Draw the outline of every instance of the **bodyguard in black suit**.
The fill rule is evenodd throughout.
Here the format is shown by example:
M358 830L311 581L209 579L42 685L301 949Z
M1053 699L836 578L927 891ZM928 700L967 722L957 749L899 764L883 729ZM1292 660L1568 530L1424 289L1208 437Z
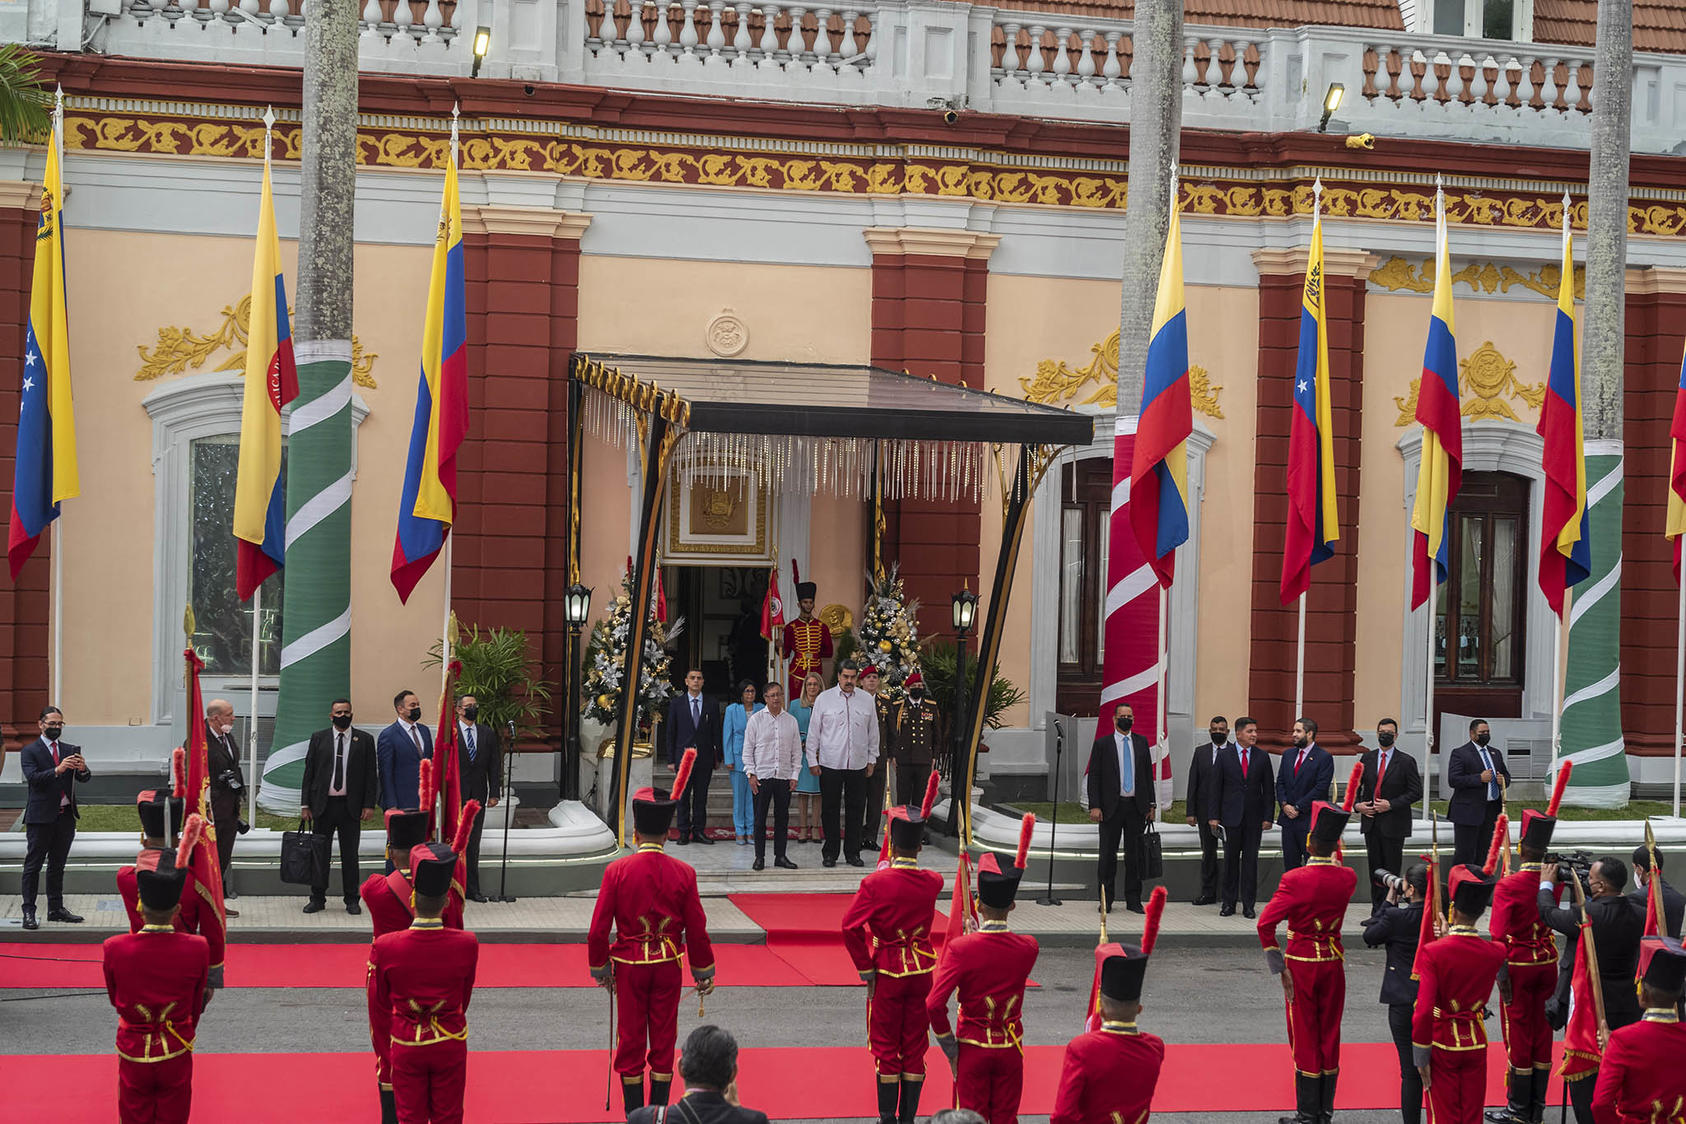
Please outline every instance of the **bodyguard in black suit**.
M1633 850L1632 863L1636 885L1626 896L1635 903L1642 916L1646 913L1649 882L1651 877L1649 848L1642 844ZM1686 912L1686 898L1663 879L1661 886L1664 915L1664 931L1666 935L1680 937L1682 930L1683 916ZM1661 873L1665 865L1663 852L1659 849L1656 854L1657 870L1655 877L1661 878Z
M1332 756L1315 743L1318 724L1309 718L1302 718L1295 722L1293 730L1293 748L1284 753L1276 779L1276 800L1281 809L1281 820L1284 869L1294 869L1303 865L1307 856L1306 839L1309 829L1311 808L1314 800L1329 800L1334 768Z
M697 753L689 782L679 801L677 817L678 843L713 844L704 834L706 827L708 790L716 764L724 764L720 711L718 706L703 693L703 672L693 667L685 676L686 691L670 699L666 724L666 750L669 763L676 770L686 748L697 748Z
M1381 907L1387 893L1374 877L1374 872L1381 868L1400 876L1405 841L1411 833L1413 825L1413 806L1423 795L1420 771L1412 756L1395 748L1397 721L1387 717L1377 724L1378 749L1365 751L1361 759L1364 769L1354 810L1360 813L1371 879L1372 912Z
M1235 751L1224 757L1214 775L1214 790L1208 805L1210 816L1208 826L1221 825L1224 833L1224 856L1221 916L1233 916L1238 899L1243 905L1245 917L1255 918L1258 854L1263 830L1271 828L1275 809L1273 772L1269 753L1257 746L1257 722L1245 715L1235 720Z
M466 889L468 900L484 903L487 899L481 890L478 867L485 809L496 807L500 801L503 764L499 736L494 727L478 722L479 708L475 695L463 695L458 698L456 706L457 752L461 797L465 801L472 799L482 804L470 834L466 858Z
M1388 1006L1389 1027L1399 1057L1403 1124L1419 1124L1423 1099L1421 1076L1413 1061L1411 1022L1418 989L1413 973L1428 885L1429 870L1424 864L1415 864L1404 875L1407 882L1407 904L1398 904L1398 889L1390 889L1377 909L1365 923L1363 937L1369 947L1386 946L1386 961L1379 1000Z
M374 737L364 731L352 728L352 705L344 698L334 700L331 710L332 727L313 733L308 743L301 793L301 818L309 821L316 836L338 836L343 894L348 914L361 914L359 901L360 877L358 854L361 822L372 816L379 790ZM324 910L328 878L325 867L311 888L305 914Z
M1142 914L1142 841L1146 826L1157 813L1152 793L1154 781L1146 737L1131 732L1134 711L1129 704L1119 704L1114 711L1114 730L1101 733L1093 744L1086 772L1090 820L1099 825L1098 885L1104 910L1109 912L1115 899L1117 855L1121 840L1125 856L1125 886L1127 909Z
M74 839L79 814L74 785L88 781L91 776L78 746L60 741L65 721L59 707L48 705L38 715L39 738L21 749L20 762L28 794L23 819L26 831L26 856L21 877L23 929L37 929L36 908L38 874L44 864L47 868L48 921L78 923L85 919L66 910L63 899L64 867Z
M1446 767L1448 784L1453 791L1448 803L1447 817L1454 825L1455 863L1479 865L1484 861L1502 805L1502 788L1509 784L1510 776L1501 752L1490 749L1490 730L1487 722L1477 719L1470 723L1471 740L1453 750Z
M1200 890L1192 904L1207 905L1216 903L1222 875L1218 857L1219 839L1210 822L1216 818L1214 810L1217 793L1217 774L1224 756L1236 756L1235 746L1229 741L1229 727L1226 717L1216 716L1209 722L1209 740L1194 747L1185 797L1187 825L1197 827L1201 846Z

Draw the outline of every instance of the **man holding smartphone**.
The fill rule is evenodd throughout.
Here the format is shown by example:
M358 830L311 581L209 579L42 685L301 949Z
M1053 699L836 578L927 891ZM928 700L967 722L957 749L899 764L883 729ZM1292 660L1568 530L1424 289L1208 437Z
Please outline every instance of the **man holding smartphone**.
M58 706L43 707L38 719L40 737L21 751L21 766L27 789L27 802L24 814L27 848L22 874L22 927L27 930L38 929L36 906L38 874L45 863L47 870L48 921L78 924L85 919L66 910L63 898L64 867L74 839L78 815L74 784L88 781L91 776L78 746L60 741L65 722Z

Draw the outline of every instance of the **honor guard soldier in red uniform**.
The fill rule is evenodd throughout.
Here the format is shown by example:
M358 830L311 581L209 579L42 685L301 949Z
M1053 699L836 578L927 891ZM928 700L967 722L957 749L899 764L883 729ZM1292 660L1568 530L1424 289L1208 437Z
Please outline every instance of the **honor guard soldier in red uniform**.
M1506 955L1506 972L1501 984L1503 1038L1508 1057L1507 1107L1486 1111L1485 1118L1495 1124L1540 1124L1544 1118L1554 1036L1544 1010L1557 984L1557 948L1552 930L1541 921L1537 901L1544 856L1550 845L1556 818L1529 809L1524 813L1519 848L1521 862L1517 870L1500 878L1494 891L1489 930L1493 941L1503 943ZM1507 826L1501 822L1495 833L1495 844L1503 845Z
M442 843L416 846L410 859L415 918L407 928L380 936L371 951L371 975L377 1003L388 1013L392 1088L399 1124L461 1124L468 1062L466 1011L472 996L478 957L478 941L473 933L447 927L442 918L459 855Z
M795 583L800 616L784 625L782 636L783 655L789 662L789 700L801 700L803 682L809 673L822 671L822 661L833 657L833 640L830 627L813 616L817 589L816 583L799 581Z
M209 997L210 950L206 938L177 929L176 915L189 875L174 866L174 857L165 852L153 864L134 872L143 924L137 932L110 937L103 944L103 964L107 994L120 1015L115 1045L118 1056L118 1107L120 1124L185 1124L191 1111L192 1056L197 1022Z
M1686 950L1679 939L1661 936L1641 977L1641 1003L1645 1010L1641 1020L1612 1031L1599 1068L1593 1108L1595 1124L1681 1124L1686 1118L1686 1027L1680 1022L1678 1010L1686 977Z
M683 984L681 957L686 955L700 997L714 988L715 963L693 867L664 853L663 849L679 798L689 779L697 751L686 748L670 792L646 787L633 795L632 810L637 850L606 867L588 933L588 954L592 979L614 992L619 1020L613 1066L622 1079L626 1114L644 1105L646 1064L650 1071L650 1104L667 1105L673 1075L679 999ZM610 945L611 926L616 938Z
M1447 883L1452 908L1445 935L1419 947L1416 965L1419 984L1412 1025L1413 1058L1427 1093L1430 1124L1480 1124L1485 1098L1487 1038L1483 1018L1497 979L1505 967L1505 945L1484 939L1475 926L1493 896L1495 883L1479 866L1455 865Z
M993 854L985 854L979 864L976 886L981 922L976 932L956 937L945 946L925 1004L934 1035L956 1072L958 1107L979 1112L988 1124L1016 1124L1023 1083L1022 1009L1025 988L1040 948L1034 936L1012 933L1007 924L1026 863L1035 815L1023 816L1018 853L1012 868L1002 873ZM947 1010L948 996L959 991L958 1028L951 1033Z
M183 830L184 801L162 791L146 790L137 795L137 809L142 825L142 848L133 865L120 868L115 878L129 919L130 933L138 933L144 925L137 882L137 872L171 866L175 852L167 849L167 839L173 836L179 840ZM184 868L181 872L185 882L173 923L178 931L199 934L206 939L211 957L210 972L211 988L223 988L225 960L225 937L222 924L214 916L215 905L192 871ZM166 832L166 814L170 822Z
M1340 1028L1345 996L1344 956L1341 933L1345 912L1356 887L1356 873L1332 857L1350 816L1336 806L1320 801L1313 804L1306 846L1310 856L1305 865L1286 871L1256 924L1270 970L1281 976L1286 1005L1290 1045L1295 1065L1296 1115L1281 1118L1282 1124L1327 1124L1332 1118L1339 1068ZM1276 928L1285 921L1289 927L1286 951L1278 947Z
M1097 994L1099 1027L1075 1038L1067 1045L1050 1124L1146 1124L1165 1055L1161 1038L1140 1032L1137 1026L1145 974L1165 900L1162 887L1156 889L1147 907L1142 946L1121 945L1119 953L1105 958L1100 964Z
M937 899L944 884L940 873L918 868L917 859L935 790L928 785L926 803L918 810L910 806L894 810L889 822L890 865L865 876L842 922L842 940L867 987L869 1043L877 1076L878 1115L881 1124L913 1124L924 1079L929 1023L926 1002L936 961L931 936Z

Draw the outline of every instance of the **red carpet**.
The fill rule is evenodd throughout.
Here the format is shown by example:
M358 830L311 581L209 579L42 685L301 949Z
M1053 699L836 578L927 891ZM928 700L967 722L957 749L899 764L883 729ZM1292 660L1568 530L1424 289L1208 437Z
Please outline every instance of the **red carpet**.
M245 1124L295 1124L299 1101L258 1092L307 1073L312 1103L339 1105L334 1116L348 1123L379 1120L369 1056L361 1052L301 1054L200 1054L195 1061L195 1121L241 1120ZM579 1051L471 1053L465 1118L491 1124L584 1124L624 1118L602 1110L606 1052ZM740 1056L740 1091L744 1104L777 1119L871 1119L875 1114L870 1057L861 1047L745 1049ZM1285 1044L1169 1045L1153 1108L1156 1113L1199 1111L1266 1113L1292 1108L1292 1075ZM28 1068L30 1080L8 1082L6 1105L9 1119L53 1119L58 1124L105 1124L114 1116L116 1058L103 1054L0 1058L0 1070ZM1347 1045L1337 1108L1351 1110L1397 1109L1397 1056L1391 1044ZM1063 1050L1055 1045L1028 1048L1023 1113L1043 1116L1051 1111ZM952 1087L941 1054L933 1047L928 1058L930 1077L921 1106L928 1111L949 1103ZM1488 1105L1503 1104L1503 1053L1489 1049ZM1554 1083L1549 1103L1556 1105L1560 1091Z

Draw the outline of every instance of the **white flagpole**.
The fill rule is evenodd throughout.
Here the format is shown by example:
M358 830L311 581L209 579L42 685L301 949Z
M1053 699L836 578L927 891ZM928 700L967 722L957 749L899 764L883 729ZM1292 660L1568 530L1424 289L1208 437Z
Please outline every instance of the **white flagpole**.
M1297 721L1304 713L1304 690L1307 600L1308 593L1303 591L1298 599L1298 620L1297 633L1294 720Z
M248 768L247 772L248 814L248 823L256 824L255 802L256 794L257 761L260 653L261 605L261 582L253 594L252 605L252 621L250 689L250 714L248 734Z
M1437 588L1431 587L1425 606L1427 618L1427 645L1425 746L1422 772L1425 788L1428 786L1429 768L1435 744L1434 711L1435 679L1435 630L1437 615Z
M65 701L60 697L62 689L63 550L62 539L63 511L53 520L51 545L53 570L51 582L52 645L50 705L63 706ZM64 178L63 125L64 96L61 85L56 87L51 143L55 146L61 186ZM62 249L63 233L61 217L58 236ZM62 215L63 203L61 199L56 201Z
M1561 728L1564 697L1564 675L1565 669L1562 654L1563 616L1557 614L1554 618L1554 648L1552 660L1553 674L1553 702L1551 732L1553 775L1558 767L1561 750ZM1571 606L1571 591L1565 590L1564 613L1568 613Z
M1168 756L1168 702L1166 690L1168 675L1168 596L1164 586L1160 584L1158 594L1159 629L1157 655L1157 682L1158 708L1156 738L1157 747ZM1154 805L1159 805L1159 790L1156 762L1151 777Z
M1681 814L1682 761L1682 742L1686 735L1686 697L1681 693L1686 685L1686 573L1680 583L1677 619L1677 649L1673 795L1673 816L1678 819Z

